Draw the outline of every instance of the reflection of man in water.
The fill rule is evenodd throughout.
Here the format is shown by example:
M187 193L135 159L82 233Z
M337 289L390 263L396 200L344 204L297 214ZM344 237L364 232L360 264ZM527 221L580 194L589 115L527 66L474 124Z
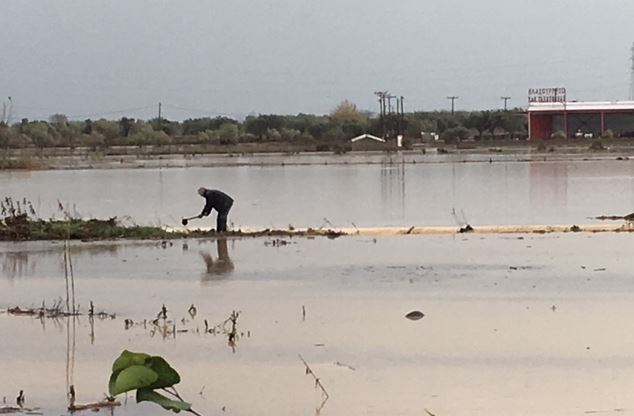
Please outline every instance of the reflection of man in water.
M201 214L199 214L198 218L202 218L204 216L208 216L214 208L218 213L216 231L218 232L222 232L226 231L227 219L228 214L233 204L233 199L228 195L218 190L213 190L202 187L198 189L199 195L205 198L206 202Z
M219 239L216 241L217 245L217 258L215 261L210 254L205 252L200 253L206 265L206 275L222 275L230 273L234 270L234 266L229 256L227 244L227 239Z

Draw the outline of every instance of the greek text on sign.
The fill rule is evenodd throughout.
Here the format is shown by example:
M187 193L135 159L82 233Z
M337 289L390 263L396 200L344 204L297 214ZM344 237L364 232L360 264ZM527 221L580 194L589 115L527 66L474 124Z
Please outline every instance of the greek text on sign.
M566 88L530 88L528 91L529 103L562 103L566 102Z

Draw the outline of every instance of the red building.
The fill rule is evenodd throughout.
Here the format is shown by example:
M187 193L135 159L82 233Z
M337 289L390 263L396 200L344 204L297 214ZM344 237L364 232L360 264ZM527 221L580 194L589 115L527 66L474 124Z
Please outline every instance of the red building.
M556 133L561 132L568 138L583 137L600 137L610 130L615 137L634 137L634 101L592 102L563 102L530 102L528 110L528 131L530 140L552 138Z

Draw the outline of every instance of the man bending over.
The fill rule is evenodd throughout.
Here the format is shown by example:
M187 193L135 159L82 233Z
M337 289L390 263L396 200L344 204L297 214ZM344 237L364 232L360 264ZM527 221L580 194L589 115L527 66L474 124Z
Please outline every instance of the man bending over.
M208 216L214 208L218 213L216 231L219 232L225 232L227 228L227 220L228 214L233 204L233 199L228 195L218 190L217 190L202 187L198 189L198 193L201 197L205 198L206 202L201 214L199 214L198 218L202 218L204 216Z

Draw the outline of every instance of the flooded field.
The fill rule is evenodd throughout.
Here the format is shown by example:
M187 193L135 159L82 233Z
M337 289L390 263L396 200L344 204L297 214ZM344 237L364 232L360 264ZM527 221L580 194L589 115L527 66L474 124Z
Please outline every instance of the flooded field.
M555 224L581 224L591 222L587 217L628 214L634 210L634 160L575 160L515 162L499 157L491 163L482 160L463 163L413 163L412 156L375 156L368 164L341 164L275 165L174 168L0 172L0 187L3 195L31 199L39 215L45 218L57 215L58 199L80 216L108 218L113 216L143 225L180 225L180 218L195 215L202 209L203 201L195 192L199 186L223 189L237 200L228 218L234 227L278 228L331 226L336 228L394 226L455 226L452 210L462 213L472 225ZM214 226L213 218L191 223L191 226Z
M634 400L630 392L634 376L634 282L631 275L631 234L572 234L553 235L488 235L315 238L208 240L186 240L163 244L159 242L74 243L72 247L76 300L85 314L89 303L117 317L44 319L0 313L0 371L0 392L11 404L20 389L25 390L26 404L48 415L65 414L67 384L74 384L79 404L103 399L112 363L122 350L143 351L165 357L182 375L179 391L201 414L350 415L422 415L426 409L436 415L583 414L634 414ZM63 243L0 244L0 308L36 307L65 297ZM152 404L135 404L132 397L113 414L147 415L165 412ZM230 342L221 324L235 311L240 311L235 342ZM297 355L301 354L330 395L326 402ZM168 310L168 324L152 324L164 303ZM416 322L405 318L410 311L421 311L425 316ZM195 317L187 311L195 304Z
M10 406L23 389L27 407L47 415L66 414L68 386L74 386L79 404L104 399L113 362L124 349L162 356L181 373L180 394L204 415L422 415L527 415L634 414L634 402L629 391L634 379L634 285L631 256L632 233L577 233L555 234L373 235L329 238L249 238L162 241L72 242L71 252L79 317L40 318L9 313L9 308L36 308L66 301L64 242L0 243L0 394ZM578 160L515 162L500 159L462 163L414 163L385 156L381 163L240 166L138 169L71 170L0 173L1 194L31 200L40 217L58 216L58 200L82 217L118 217L129 223L179 225L181 217L199 213L203 205L195 190L200 186L219 187L237 199L229 218L235 227L405 227L456 226L456 215L474 225L597 224L591 217L634 212L634 161ZM165 412L153 404L135 404L133 394L113 414L146 416ZM306 369L303 358L329 394L327 401ZM98 316L86 316L91 301ZM419 320L406 319L408 313L417 311ZM199 222L200 226L213 226L213 218ZM165 304L168 317L156 319Z

